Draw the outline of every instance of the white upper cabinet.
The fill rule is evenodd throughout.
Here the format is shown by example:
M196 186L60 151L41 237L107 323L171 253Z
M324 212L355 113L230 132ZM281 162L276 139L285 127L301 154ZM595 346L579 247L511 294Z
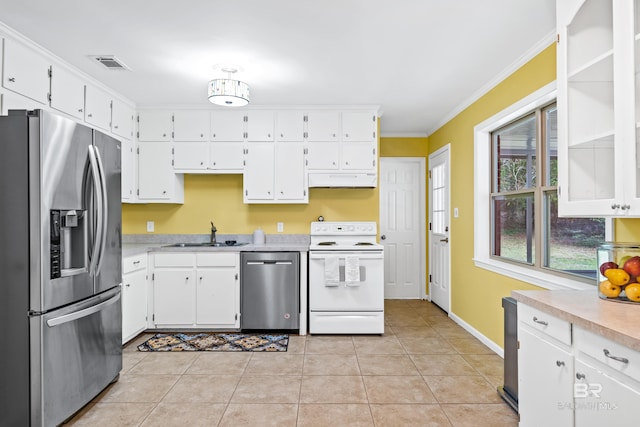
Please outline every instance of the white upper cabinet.
M207 169L209 164L210 150L210 143L206 142L175 142L173 149L173 165L174 171L183 171L195 172L200 171L205 172Z
M96 127L109 131L111 130L111 96L107 93L91 85L85 85L85 122Z
M266 142L274 140L274 118L275 116L273 111L249 111L246 116L247 125L246 129L247 135L247 140L253 142L257 142L259 141Z
M304 141L304 113L301 111L279 111L276 115L276 129L275 136L277 141L287 142Z
M304 148L303 143L287 142L277 142L275 148L275 168L274 172L275 194L275 198L282 203L308 203L308 186L306 176Z
M170 111L160 110L147 110L138 112L138 141L170 141L172 130L172 114Z
M245 113L241 111L225 111L224 110L211 112L211 127L212 141L235 142L243 142L245 138Z
M134 125L134 118L135 114L133 108L121 101L114 99L112 102L112 133L127 139L133 139Z
M2 86L5 88L20 94L38 102L38 103L47 105L50 81L49 76L49 61L36 52L21 44L10 39L4 39L4 53Z
M376 114L369 112L342 112L342 140L349 142L376 142L377 124Z
M337 111L311 111L307 113L307 141L311 142L334 141L338 141L340 136L340 113Z
M128 202L133 202L135 198L136 180L137 165L135 160L137 159L135 149L134 142L125 138L121 142L121 190L122 200Z
M84 119L85 87L85 82L75 74L64 68L52 64L51 72L50 107L79 119Z
M640 33L638 15L638 0L574 0L557 2L558 47L557 51L558 113L558 144L559 214L565 216L640 216L640 163L637 130L640 123L639 90L636 78L639 71Z
M244 192L244 203L257 203L270 201L274 201L274 173L275 169L274 160L274 144L268 143L250 143L247 148L246 161L246 165L243 178Z
M175 111L173 114L173 139L177 142L183 141L188 142L205 141L209 141L210 123L210 113L206 110L196 110L192 111Z

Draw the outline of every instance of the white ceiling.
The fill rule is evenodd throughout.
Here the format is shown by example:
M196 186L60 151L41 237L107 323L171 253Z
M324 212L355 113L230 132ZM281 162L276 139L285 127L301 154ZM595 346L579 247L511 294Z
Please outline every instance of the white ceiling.
M151 0L0 0L0 21L140 105L168 105L209 106L206 96L207 80L225 75L213 67L217 64L235 64L243 69L234 76L251 86L251 105L279 106L292 105L379 105L382 113L382 135L427 135L497 81L496 78L550 38L555 31L555 0ZM132 71L108 71L90 59L90 55L114 55L127 65Z

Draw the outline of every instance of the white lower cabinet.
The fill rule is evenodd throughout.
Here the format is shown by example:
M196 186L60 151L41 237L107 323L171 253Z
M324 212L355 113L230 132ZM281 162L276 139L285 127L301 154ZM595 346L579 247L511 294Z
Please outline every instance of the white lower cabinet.
M574 426L578 427L632 425L640 402L640 353L625 346L522 303L518 303L518 406L520 418L520 427L533 426Z
M573 426L573 356L571 350L571 324L546 313L519 303L518 308L518 339L519 343L518 358L518 407L520 415L520 426Z
M154 263L152 278L153 282L153 315L152 320L154 327L206 328L239 328L239 252L210 252L182 253L157 253L153 255Z
M147 325L147 260L148 256L146 252L145 253L127 257L123 259L122 311L122 343L127 342L146 329Z

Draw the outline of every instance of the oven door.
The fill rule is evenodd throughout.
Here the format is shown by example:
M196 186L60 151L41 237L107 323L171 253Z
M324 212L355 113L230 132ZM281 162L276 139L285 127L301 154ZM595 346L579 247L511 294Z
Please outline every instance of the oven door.
M382 311L384 307L384 255L382 251L310 251L309 256L309 307L311 311ZM359 267L359 281L349 281L349 268ZM329 265L337 267L336 275L331 272ZM357 259L354 264L354 255Z

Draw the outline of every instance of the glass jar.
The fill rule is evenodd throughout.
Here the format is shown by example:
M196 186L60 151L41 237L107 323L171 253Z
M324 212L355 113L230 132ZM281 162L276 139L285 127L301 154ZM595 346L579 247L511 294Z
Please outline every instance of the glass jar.
M597 253L597 261L598 269L597 274L598 280L597 284L599 297L608 301L632 303L640 303L640 243L624 243L606 242L598 246Z

